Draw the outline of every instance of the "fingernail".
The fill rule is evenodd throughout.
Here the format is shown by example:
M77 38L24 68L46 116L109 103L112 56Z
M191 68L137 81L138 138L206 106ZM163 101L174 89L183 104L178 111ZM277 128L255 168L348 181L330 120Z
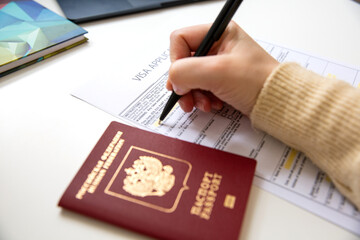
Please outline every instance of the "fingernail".
M173 89L176 94L180 95L184 95L186 92L184 90L173 84Z
M212 106L212 108L216 110L221 110L223 106L224 105L220 102L216 102L214 103L213 101Z
M197 102L195 106L196 108L201 110L204 111L204 104L200 102Z

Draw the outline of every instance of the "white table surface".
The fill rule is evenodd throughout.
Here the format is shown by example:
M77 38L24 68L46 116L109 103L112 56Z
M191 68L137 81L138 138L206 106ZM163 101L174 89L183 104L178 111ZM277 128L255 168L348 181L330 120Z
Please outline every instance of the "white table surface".
M162 50L167 48L169 35L173 29L200 23L210 23L215 19L224 1L212 1L97 21L80 25L90 32L86 35L90 42L14 73L0 79L0 240L27 239L45 240L66 239L108 240L117 239L148 239L147 237L61 209L57 205L59 199L97 141L110 122L118 119L70 95L71 91L83 83L104 72L113 71L114 76L126 71L136 71L138 59L156 57ZM360 66L360 4L351 0L245 0L234 18L249 34L255 38L291 47L348 64ZM360 238L345 230L317 216L254 186L253 185L240 239L244 240L263 239L339 239L344 240ZM55 0L37 0L41 4L62 15L63 15Z

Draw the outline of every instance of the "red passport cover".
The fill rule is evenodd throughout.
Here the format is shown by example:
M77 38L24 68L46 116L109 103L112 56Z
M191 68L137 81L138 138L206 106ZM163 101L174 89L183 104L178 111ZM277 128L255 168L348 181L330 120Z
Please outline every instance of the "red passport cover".
M157 238L170 239L238 239L256 164L255 160L214 149L138 129L113 121L106 130L66 190L59 202L59 206L67 209Z

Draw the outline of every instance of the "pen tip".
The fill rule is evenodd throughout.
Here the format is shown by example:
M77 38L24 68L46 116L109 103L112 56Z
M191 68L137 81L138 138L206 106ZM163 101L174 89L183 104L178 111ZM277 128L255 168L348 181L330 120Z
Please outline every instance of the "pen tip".
M159 127L161 124L162 122L159 118L155 123L154 121L154 126L157 127Z

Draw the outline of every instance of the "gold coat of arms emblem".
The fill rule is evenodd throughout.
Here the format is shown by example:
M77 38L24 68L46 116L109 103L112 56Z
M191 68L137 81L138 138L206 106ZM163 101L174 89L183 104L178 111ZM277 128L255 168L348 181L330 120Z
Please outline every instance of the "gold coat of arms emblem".
M169 165L164 166L160 160L154 157L146 156L140 156L139 159L135 160L132 166L124 170L127 175L123 182L123 189L127 192L134 196L142 197L151 196L162 196L172 189L175 183L175 176L171 173L173 173L173 167Z

